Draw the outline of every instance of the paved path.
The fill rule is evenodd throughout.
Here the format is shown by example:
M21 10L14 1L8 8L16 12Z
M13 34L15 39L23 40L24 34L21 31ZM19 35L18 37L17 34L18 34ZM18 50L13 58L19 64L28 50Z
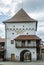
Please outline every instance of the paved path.
M0 64L7 65L44 65L44 62L0 62Z

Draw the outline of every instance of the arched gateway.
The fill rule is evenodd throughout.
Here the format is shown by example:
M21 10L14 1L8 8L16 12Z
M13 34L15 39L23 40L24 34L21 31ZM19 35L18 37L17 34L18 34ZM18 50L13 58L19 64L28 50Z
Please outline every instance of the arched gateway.
M28 50L23 50L22 52L21 50L20 57L20 61L31 61L31 52Z

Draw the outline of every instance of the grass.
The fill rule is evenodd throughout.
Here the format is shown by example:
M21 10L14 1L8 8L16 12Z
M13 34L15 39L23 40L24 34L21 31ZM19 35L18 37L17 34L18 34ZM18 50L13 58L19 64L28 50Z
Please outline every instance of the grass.
M0 65L4 65L2 64L0 64Z

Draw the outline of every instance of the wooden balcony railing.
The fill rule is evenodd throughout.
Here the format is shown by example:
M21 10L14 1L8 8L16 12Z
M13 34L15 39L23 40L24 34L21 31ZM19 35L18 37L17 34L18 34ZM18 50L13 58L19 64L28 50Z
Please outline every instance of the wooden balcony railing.
M37 48L37 46L16 46L16 48Z

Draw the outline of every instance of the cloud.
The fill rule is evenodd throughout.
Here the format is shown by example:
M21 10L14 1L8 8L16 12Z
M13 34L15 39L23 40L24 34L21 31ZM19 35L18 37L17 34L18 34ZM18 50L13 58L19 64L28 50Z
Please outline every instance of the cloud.
M23 5L25 9L29 12L30 11L34 12L35 11L39 11L43 10L44 4L44 0L27 0L29 1L25 0L24 1Z
M8 13L10 16L14 15L16 11L20 9L22 6L22 0L0 0L0 15L3 13L4 14ZM44 11L43 7L44 5L44 1L38 0L23 0L23 7L28 13L31 12L37 12L43 10ZM2 8L2 9L1 10L1 8Z
M37 33L36 33L44 42L44 22L39 22L37 29Z
M44 18L44 11L40 11L36 12L32 12L28 13L31 17L36 19L40 21L42 20L43 22Z
M17 6L16 5L18 4L18 2L14 2L13 0L2 0L0 1L0 15L3 13L4 15L8 13L11 16L11 14L13 15ZM10 13L10 14L9 13Z
M7 7L8 8L4 7L2 8L1 6L0 9L0 14L1 12L5 14L9 11L9 8Z
M0 0L0 4L1 3L5 5L7 5L11 4L12 0Z
M1 16L3 12L4 15L9 14L10 16L14 15L19 7L19 6L22 2L22 0L0 0L0 14Z
M38 35L43 38L41 39L44 39L44 0L23 0L23 7L25 11L29 14L29 16L37 20L38 20L38 24L37 35ZM21 8L22 8L22 0L0 0L0 22L1 22L11 17ZM1 30L3 26L4 27L5 26L2 24L0 24L1 25L0 30L1 35L0 33L0 36L4 37L6 35L3 33L2 32L1 34L2 30ZM3 30L4 33L4 28L3 29Z
M0 24L5 20L9 19L11 17L8 15L0 15Z

